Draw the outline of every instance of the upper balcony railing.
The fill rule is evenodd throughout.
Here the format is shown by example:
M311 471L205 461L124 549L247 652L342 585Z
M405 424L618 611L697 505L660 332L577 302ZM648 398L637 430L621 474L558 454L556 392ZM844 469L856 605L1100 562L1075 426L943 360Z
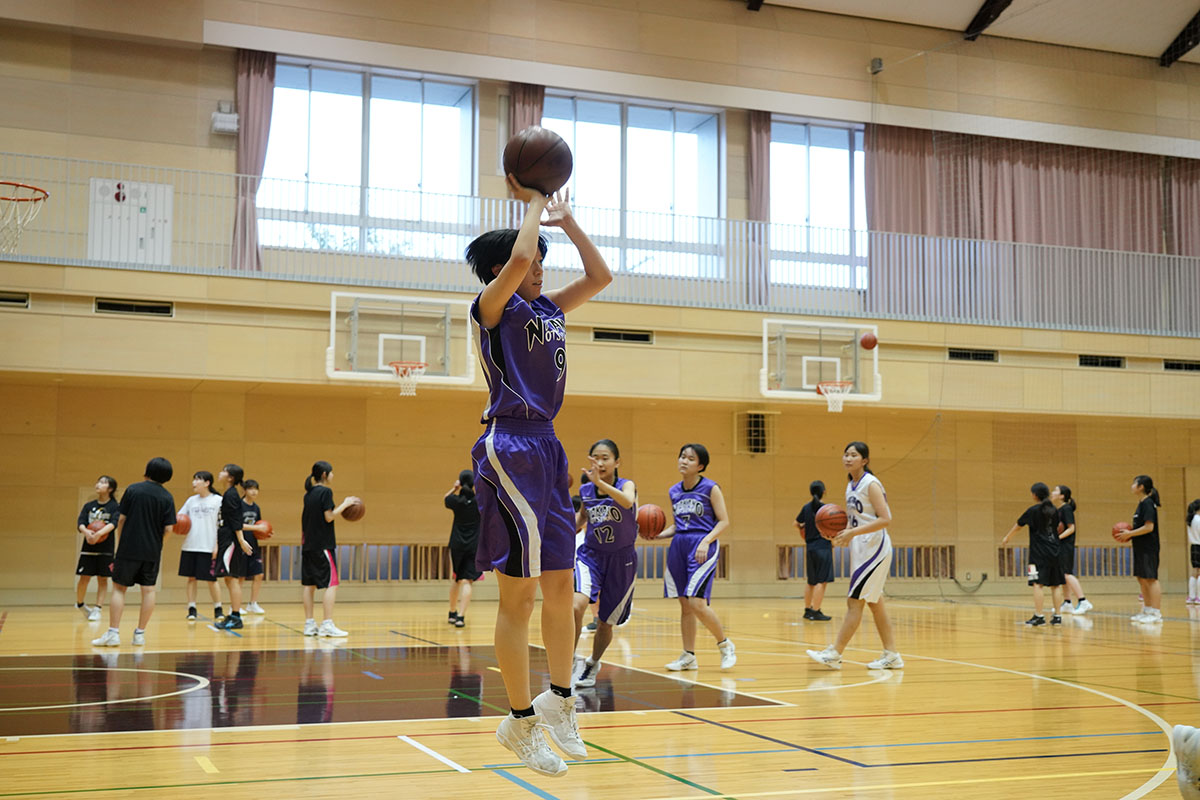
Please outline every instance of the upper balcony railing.
M617 280L599 299L616 302L759 311L774 314L824 315L1185 336L1200 336L1200 258L838 229L577 206L575 213L611 265ZM231 270L230 257L239 175L6 153L0 153L0 178L41 186L52 195L39 216L23 233L17 250L2 260L475 293L480 287L463 261L463 251L473 237L491 228L519 226L522 207L510 200L275 180L263 181L257 197L262 271ZM546 262L551 285L581 268L575 251L558 229L544 229L552 243Z

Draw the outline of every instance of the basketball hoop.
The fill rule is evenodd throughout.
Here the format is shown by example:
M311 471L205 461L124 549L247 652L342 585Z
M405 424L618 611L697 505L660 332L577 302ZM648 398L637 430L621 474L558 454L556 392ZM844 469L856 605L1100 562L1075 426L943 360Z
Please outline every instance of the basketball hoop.
M35 186L9 181L0 181L0 253L11 253L15 251L22 231L38 214L49 195L47 191Z
M418 379L425 373L428 364L424 362L395 361L388 364L394 370L400 389L400 396L415 396Z
M826 397L828 411L834 413L842 413L844 400L853 388L853 381L824 381L817 384L817 393Z

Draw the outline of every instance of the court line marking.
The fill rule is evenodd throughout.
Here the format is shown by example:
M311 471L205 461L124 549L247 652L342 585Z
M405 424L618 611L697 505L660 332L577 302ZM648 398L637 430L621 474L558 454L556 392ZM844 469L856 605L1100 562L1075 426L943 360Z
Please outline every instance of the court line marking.
M0 613L0 633L2 633L8 614L8 612Z
M177 671L119 667L67 666L60 667L39 665L35 667L0 667L1 671L27 671L31 669L64 671L87 670L106 672L110 671L161 674L188 678L198 681L195 686L171 692L154 695L122 699L23 707L0 707L0 713L53 710L149 701L191 693L208 687L211 681L201 676Z
M449 645L443 644L430 640L419 637L400 631L389 629L390 633L398 635L434 646L443 647L457 646L455 645Z
M831 691L849 688L864 686L890 680L893 675L889 672L885 671L880 675L870 680L848 684L840 684L824 686L813 686L797 689L766 691L759 693L765 695L773 695L804 692L825 691Z
M1130 732L1091 734L1082 734L1022 737L924 742L892 743L872 745L853 745L818 748L823 751L840 750L888 748L947 745L973 743L992 743L1003 742L1103 738L1131 736L1159 735L1161 731L1148 731L1146 732Z
M408 744L461 773L470 773L471 770L442 755L436 751L418 742L406 735L401 735L396 738Z
M499 775L514 784L523 788L544 800L560 800L556 796L552 795L537 787L504 770L495 770L495 774Z
M634 758L585 740L586 744L590 747L615 757L622 761L627 762L705 792L710 795L727 797L730 795L723 795L718 791L692 781L688 779L646 763Z
M195 756L194 759L204 771L209 774L215 774L219 773L219 769L212 763L210 759L204 756Z
M851 792L857 797L859 793L875 791L883 792L899 789L941 786L972 785L990 783L1046 780L1070 779L1144 773L1150 772L1163 773L1162 781L1174 770L1144 768L1132 769L1088 772L1005 776L1000 777L868 785L858 784L807 789L794 788L790 789L758 792L739 792L735 798L772 797L820 794L839 792ZM694 795L649 798L645 800L696 800ZM735 795L726 794L717 796L715 800L727 799L734 800Z
M375 673L375 672L365 670L361 673L373 679L378 680L385 680L382 676Z

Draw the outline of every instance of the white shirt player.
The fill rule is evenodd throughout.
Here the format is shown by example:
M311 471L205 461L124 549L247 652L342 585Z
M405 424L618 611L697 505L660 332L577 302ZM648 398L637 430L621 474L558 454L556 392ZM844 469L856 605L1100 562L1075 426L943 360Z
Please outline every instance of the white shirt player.
M1193 545L1200 546L1200 511L1192 519L1191 523L1188 527L1188 538L1189 544Z
M878 516L869 496L869 487L876 483L886 499L886 493L882 484L876 476L865 471L861 478L856 482L852 481L848 482L845 496L850 528L865 526L875 521ZM853 564L859 564L872 556L885 542L890 546L890 538L885 528L863 535L855 536L850 543Z
M222 500L221 494L212 493L205 497L194 495L189 496L179 513L187 514L191 520L191 528L185 539L182 547L182 551L211 553L216 549L218 521Z

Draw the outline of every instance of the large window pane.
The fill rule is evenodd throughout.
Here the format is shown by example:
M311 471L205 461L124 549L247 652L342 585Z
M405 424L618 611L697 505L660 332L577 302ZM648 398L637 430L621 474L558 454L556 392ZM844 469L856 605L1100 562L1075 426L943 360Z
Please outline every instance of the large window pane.
M359 211L359 187L362 170L362 74L320 69L313 69L311 79L309 134L310 146L308 180L314 184L310 188L309 211L357 215Z
M306 182L308 169L309 72L306 68L279 65L277 69L268 150L263 172L264 178L257 197L258 206L292 210L304 210L307 202Z

